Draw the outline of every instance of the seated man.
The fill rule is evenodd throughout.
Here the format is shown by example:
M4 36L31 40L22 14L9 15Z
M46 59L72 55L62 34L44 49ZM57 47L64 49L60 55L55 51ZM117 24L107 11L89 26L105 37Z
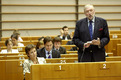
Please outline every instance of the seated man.
M60 33L62 34L57 36L59 37L63 40L67 40L71 39L71 38L68 32L68 27L66 26L65 26L61 29Z
M56 50L53 49L53 45L52 40L50 37L45 37L44 40L44 48L38 49L37 52L37 57L43 57L48 59L49 58L60 58L60 52Z
M52 48L59 51L61 55L62 54L66 54L66 49L65 48L61 46L61 41L62 43L61 38L57 37L56 36L53 40L54 47Z

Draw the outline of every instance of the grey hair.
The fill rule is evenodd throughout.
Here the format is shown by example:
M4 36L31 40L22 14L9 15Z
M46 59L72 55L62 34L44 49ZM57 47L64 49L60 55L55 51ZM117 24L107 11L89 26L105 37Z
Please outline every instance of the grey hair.
M94 9L94 6L92 4L88 4L84 6L84 12L86 8L91 7Z

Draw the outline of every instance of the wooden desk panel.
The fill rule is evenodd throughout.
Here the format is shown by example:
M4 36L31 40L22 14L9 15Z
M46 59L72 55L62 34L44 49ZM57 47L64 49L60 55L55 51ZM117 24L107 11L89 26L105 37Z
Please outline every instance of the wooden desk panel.
M43 65L40 65L42 66L36 65L32 66L31 68L32 76L32 80L63 80L61 79L66 80L80 80L80 75L85 74L83 72L85 71L84 67L86 67L84 65L78 66L78 64L67 64L69 65L65 64L47 64ZM82 70L82 72L78 71L79 68L83 69ZM42 74L39 74L38 76L38 72L42 72Z
M7 60L18 59L19 60L28 59L28 56L26 55L17 56L19 55L15 56L0 56L0 60Z
M6 66L5 61L0 61L0 80L5 80L5 68Z
M28 40L32 41L33 40L37 40L41 37L43 36L22 36L21 39L22 37L23 41L28 41ZM11 37L1 37L1 41L4 41L10 38ZM55 35L50 36L52 39L57 36ZM45 35L44 37L46 37Z
M21 52L17 53L0 53L0 56L17 56L18 54L18 56L22 55L26 55L26 53L24 52Z
M21 63L20 62L22 61L18 60L0 60L0 80L23 80L24 76L23 75L23 68L21 64L20 66Z
M31 77L32 80L121 80L121 70L120 72L121 67L119 66L121 66L121 62L87 62L85 63L74 63L58 64L35 64L31 66L31 70L30 72L32 73L26 74L28 75L32 75L28 77ZM25 80L29 80L27 78L27 75Z
M121 44L117 44L117 51L116 49L117 54L115 55L120 56L121 56Z
M86 80L120 80L121 78L121 74L120 76L121 72L119 70L121 69L120 65L121 67L121 62L102 62L100 63L91 63L93 64L90 63L85 65L86 70L86 74L85 77L86 75Z

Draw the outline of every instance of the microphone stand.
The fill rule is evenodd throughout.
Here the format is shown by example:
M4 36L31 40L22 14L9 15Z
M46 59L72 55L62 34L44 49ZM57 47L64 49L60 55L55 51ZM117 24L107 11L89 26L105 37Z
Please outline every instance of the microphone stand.
M85 49L85 48L84 46L83 51L83 52L80 59L80 61L81 63L84 55Z

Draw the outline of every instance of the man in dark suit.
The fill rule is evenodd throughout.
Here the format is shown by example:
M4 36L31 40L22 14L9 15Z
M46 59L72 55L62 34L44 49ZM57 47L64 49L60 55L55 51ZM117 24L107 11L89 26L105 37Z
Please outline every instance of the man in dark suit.
M38 49L37 52L37 57L43 57L48 59L49 58L60 58L60 52L56 50L53 49L53 45L52 40L50 37L45 37L44 40L44 48Z
M58 37L59 37L63 40L67 40L71 39L71 37L68 32L68 28L69 27L65 26L60 30L61 35L58 35Z
M105 51L104 46L108 44L110 40L109 35L108 26L106 20L103 19L95 16L95 10L93 6L94 5L89 4L87 5L85 5L84 10L85 16L86 14L86 18L79 20L76 24L76 26L74 35L73 40L75 45L79 48L78 53L78 61L81 62L92 62L101 61L105 61Z
M53 49L59 51L61 55L62 54L66 54L66 49L65 48L61 46L62 41L61 38L57 37L56 36L53 40L53 45L54 43Z

